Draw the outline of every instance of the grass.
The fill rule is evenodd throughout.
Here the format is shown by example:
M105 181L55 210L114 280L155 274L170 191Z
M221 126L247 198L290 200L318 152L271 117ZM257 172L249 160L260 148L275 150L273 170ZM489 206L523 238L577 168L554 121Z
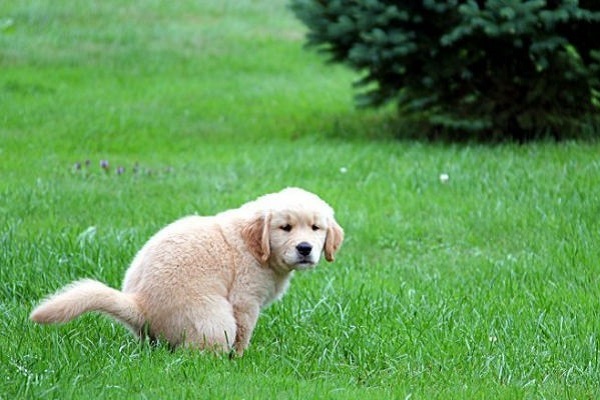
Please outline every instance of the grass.
M590 399L599 397L600 215L600 145L596 142L535 143L526 145L436 144L393 139L388 112L357 112L352 109L350 83L356 77L342 68L324 65L320 57L302 49L304 30L281 1L86 2L9 0L0 3L0 321L0 398L373 398ZM336 262L296 276L286 297L263 312L248 352L236 360L139 344L120 326L95 314L59 327L37 327L26 320L37 300L74 279L91 276L118 287L130 259L153 232L177 217L191 213L211 214L291 184L315 191L334 206L348 236ZM99 167L100 159L111 163L108 173ZM439 181L441 172L450 175L447 184Z

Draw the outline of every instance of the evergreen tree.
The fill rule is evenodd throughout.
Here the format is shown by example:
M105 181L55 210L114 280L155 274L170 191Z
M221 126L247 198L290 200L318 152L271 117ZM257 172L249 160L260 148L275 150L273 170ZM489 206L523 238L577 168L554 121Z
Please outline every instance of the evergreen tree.
M510 136L523 139L549 133L558 136L579 130L585 123L598 127L600 100L600 1L554 0L447 0L400 1L386 0L291 0L292 11L310 28L307 35L308 44L328 54L331 61L344 63L364 74L357 86L363 88L356 98L358 106L378 106L391 101L396 103L402 116L409 121L426 122L429 127Z

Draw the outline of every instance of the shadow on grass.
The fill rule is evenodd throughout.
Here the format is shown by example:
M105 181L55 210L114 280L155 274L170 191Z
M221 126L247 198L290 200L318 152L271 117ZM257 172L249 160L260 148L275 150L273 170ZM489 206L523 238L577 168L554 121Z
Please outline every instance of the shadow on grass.
M426 124L405 119L400 116L392 106L381 110L358 109L342 115L334 115L327 119L322 121L322 130L328 138L346 140L391 140L430 143L459 144L475 144L492 145L510 143L525 144L539 142L551 142L558 143L575 140L582 142L597 142L600 138L600 122L590 118L590 123L582 122L578 130L571 129L557 134L549 132L507 134L499 131L479 131L443 129Z

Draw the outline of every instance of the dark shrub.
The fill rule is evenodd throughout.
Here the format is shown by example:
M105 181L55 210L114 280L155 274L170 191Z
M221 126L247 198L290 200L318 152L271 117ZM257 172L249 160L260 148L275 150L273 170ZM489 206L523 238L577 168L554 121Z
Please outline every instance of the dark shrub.
M357 84L362 90L356 97L358 106L378 106L391 101L396 102L405 121L424 122L430 128L527 139L542 134L551 134L558 137L579 131L584 127L597 129L600 104L600 0L467 1L319 0L291 0L291 9L308 27L308 44L328 53L332 61L344 63L365 74Z

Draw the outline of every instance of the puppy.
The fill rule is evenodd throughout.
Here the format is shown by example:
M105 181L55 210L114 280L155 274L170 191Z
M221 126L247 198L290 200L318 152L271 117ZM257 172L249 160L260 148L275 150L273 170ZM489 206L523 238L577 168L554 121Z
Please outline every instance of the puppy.
M174 222L156 233L138 252L126 273L121 292L98 281L87 279L74 282L44 301L31 314L30 319L41 324L68 322L86 312L97 311L107 314L125 325L137 336L166 340L173 347L182 346L226 352L233 349L240 356L247 348L261 309L284 294L294 271L312 269L319 261L322 253L330 263L343 242L344 232L334 218L334 212L330 206L314 194L298 188L288 188L279 192L265 195L236 209L225 211L214 216L188 216Z

